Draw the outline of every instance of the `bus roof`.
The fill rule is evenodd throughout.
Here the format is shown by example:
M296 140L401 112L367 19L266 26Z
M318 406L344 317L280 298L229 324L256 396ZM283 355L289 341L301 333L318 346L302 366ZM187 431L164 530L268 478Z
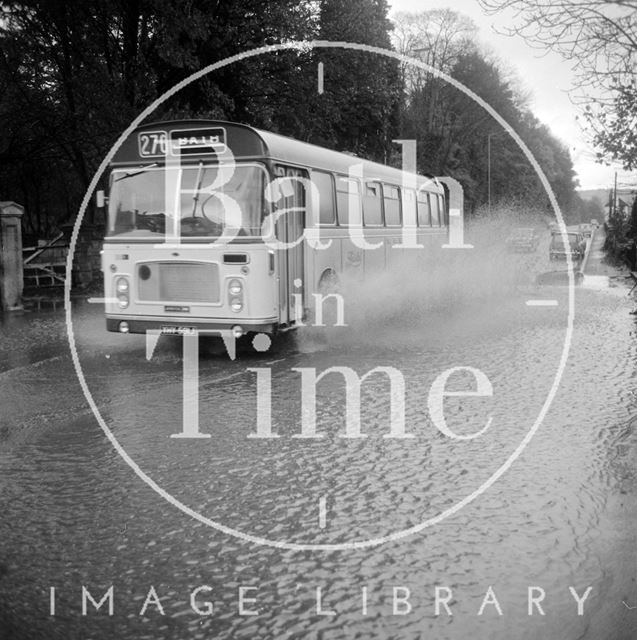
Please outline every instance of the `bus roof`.
M366 180L379 180L401 186L405 175L403 171L383 164L368 161L351 154L330 150L319 146L255 128L243 124L214 120L181 120L149 123L137 128L119 148L112 161L112 166L155 164L162 164L165 160L165 144L169 139L180 150L182 163L198 162L202 160L215 162L221 153L228 147L236 160L264 160L303 168L324 170L347 175L351 166L363 164L363 175ZM420 186L428 181L432 190L442 193L443 189L440 183L431 181L431 176L416 175L416 183Z

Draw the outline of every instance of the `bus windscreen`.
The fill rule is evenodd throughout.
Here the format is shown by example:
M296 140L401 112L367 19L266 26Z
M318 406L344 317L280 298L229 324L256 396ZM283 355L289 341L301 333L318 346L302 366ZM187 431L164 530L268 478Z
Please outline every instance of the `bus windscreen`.
M267 210L264 194L267 174L264 167L257 165L200 164L176 168L154 167L115 170L112 175L109 203L108 236L127 240L148 239L155 242L165 235L205 239L219 237L223 234L234 236L260 236L262 222Z

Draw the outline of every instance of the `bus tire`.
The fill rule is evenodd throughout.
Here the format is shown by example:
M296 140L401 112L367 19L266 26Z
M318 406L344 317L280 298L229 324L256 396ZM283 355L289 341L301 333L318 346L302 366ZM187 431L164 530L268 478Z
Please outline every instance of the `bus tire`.
M238 341L244 351L251 356L257 357L264 356L269 356L277 353L285 343L286 334L290 332L279 332L275 331L267 333L261 332L249 332L240 338Z

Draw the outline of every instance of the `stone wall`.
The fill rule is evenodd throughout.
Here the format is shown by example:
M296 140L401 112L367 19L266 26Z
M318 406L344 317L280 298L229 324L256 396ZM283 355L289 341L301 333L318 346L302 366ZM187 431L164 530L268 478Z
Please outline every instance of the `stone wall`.
M0 202L0 312L11 310L18 310L22 309L23 282L21 220L24 210L22 206L13 202Z

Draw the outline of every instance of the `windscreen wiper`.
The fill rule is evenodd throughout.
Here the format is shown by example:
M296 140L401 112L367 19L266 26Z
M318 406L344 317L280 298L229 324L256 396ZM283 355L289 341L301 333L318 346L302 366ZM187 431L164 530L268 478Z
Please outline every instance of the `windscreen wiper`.
M201 187L203 180L203 162L200 162L198 168L198 172L196 180L196 187L195 192L193 196L193 208L192 212L191 217L195 218L197 204L199 199L199 195Z
M127 173L124 175L114 179L113 182L117 182L125 179L139 175L154 167L158 166L157 163L154 163L137 171Z

